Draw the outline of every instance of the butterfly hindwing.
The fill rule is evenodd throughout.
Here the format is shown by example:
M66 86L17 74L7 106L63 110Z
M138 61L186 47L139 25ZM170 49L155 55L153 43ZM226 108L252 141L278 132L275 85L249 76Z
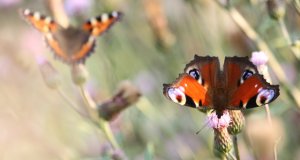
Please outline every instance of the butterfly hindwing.
M266 81L263 77L264 76L257 74L255 74L246 79L244 83L240 85L238 89L230 96L231 98L229 102L229 107L233 107L233 109L246 108L246 109L261 106L265 104L271 103L273 101L279 96L279 85L272 85L267 82Z
M165 96L174 102L185 106L193 107L197 107L210 104L209 103L209 98L207 94L207 90L200 84L193 77L186 73L184 73L179 75L179 76L173 83L169 84L164 84L163 92Z
M173 101L182 105L193 107L212 107L211 105L212 97L211 88L216 83L215 78L219 71L219 62L217 57L200 57L195 54L194 60L187 64L184 70L184 73L179 76L173 83L168 85L164 85L164 95Z
M232 109L251 108L263 105L271 102L276 99L279 95L279 85L272 85L267 82L263 77L263 76L259 74L257 69L255 65L246 57L226 57L224 64L224 71L226 83L224 88L226 88L229 100L229 104L228 104L227 108Z

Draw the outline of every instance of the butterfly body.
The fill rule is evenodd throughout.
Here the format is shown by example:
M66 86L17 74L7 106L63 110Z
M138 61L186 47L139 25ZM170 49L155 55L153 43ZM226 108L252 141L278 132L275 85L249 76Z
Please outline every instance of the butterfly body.
M51 49L54 53L56 57L65 62L70 64L79 63L84 63L86 58L93 52L95 45L95 41L97 37L101 35L106 31L118 20L119 20L122 14L119 12L113 12L96 17L89 20L83 24L81 28L78 28L71 26L64 28L58 24L50 17L45 16L37 12L33 12L27 9L21 12L22 16L35 28L43 34L46 42Z
M221 117L224 111L228 109L233 110L240 109L244 109L256 107L269 103L276 99L279 95L279 86L269 84L258 72L257 68L245 57L226 57L222 71L217 57L202 57L195 55L194 60L187 64L184 70L185 73L179 75L179 76L172 84L164 84L163 92L165 96L176 103L186 106L202 109L214 109L219 118Z

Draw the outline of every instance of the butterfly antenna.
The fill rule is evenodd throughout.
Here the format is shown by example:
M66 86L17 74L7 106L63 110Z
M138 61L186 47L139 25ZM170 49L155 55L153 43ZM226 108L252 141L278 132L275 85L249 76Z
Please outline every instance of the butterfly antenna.
M208 125L209 121L207 121L196 133L197 135Z

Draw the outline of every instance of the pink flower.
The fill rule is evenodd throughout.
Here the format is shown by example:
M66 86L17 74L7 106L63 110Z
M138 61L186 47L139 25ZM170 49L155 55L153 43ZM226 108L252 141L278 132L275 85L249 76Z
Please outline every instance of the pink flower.
M9 7L17 4L21 2L21 0L0 0L0 7Z
M256 52L252 52L252 56L251 56L250 60L254 65L259 66L264 65L266 64L268 60L268 56L262 51L258 51Z
M36 61L38 65L42 65L48 63L49 63L46 57L42 54L36 54L35 57Z
M92 4L92 1L90 0L66 0L65 3L65 8L67 12L68 15L72 15L84 13L89 9Z
M210 128L215 128L213 129L222 128L228 127L231 119L230 118L229 112L227 110L225 111L224 111L222 116L219 119L218 116L217 117L216 112L214 112L207 117L206 122Z
M21 43L22 49L23 49L28 53L35 56L44 56L42 55L46 52L46 48L47 48L44 41L43 40L42 34L37 31L32 29L33 28L27 28L29 29L25 31L21 37Z

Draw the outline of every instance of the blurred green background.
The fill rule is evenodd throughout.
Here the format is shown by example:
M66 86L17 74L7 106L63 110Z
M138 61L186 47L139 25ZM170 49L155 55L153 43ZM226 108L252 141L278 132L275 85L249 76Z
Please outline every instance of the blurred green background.
M85 62L90 75L89 79L85 86L98 104L112 96L120 81L129 80L138 87L143 95L137 103L122 112L111 124L114 133L128 159L216 159L213 153L213 131L207 127L199 134L195 134L205 123L205 114L191 108L181 107L166 99L162 93L162 84L172 82L183 70L185 64L192 60L194 54L218 56L221 64L226 56L251 56L251 52L260 50L255 41L248 37L233 18L231 12L221 5L227 1L197 0L105 0L100 1L86 0L65 0L65 8L73 25L79 26L84 20L108 11L117 10L122 11L124 15L120 22L116 23L107 33L98 38L95 53ZM84 105L77 88L72 81L69 66L54 59L53 55L43 42L41 34L19 17L18 8L28 8L50 16L48 1L0 0L0 70L0 159L102 159L110 159L103 154L109 148L107 140L101 132L97 133L96 128L82 119L56 91L47 87L44 82L34 57L37 53L45 55L63 77L61 88L78 107ZM295 102L295 94L289 88L299 89L299 60L297 56L297 42L291 52L291 44L296 41L300 32L300 18L297 9L297 1L284 0L286 11L282 24L269 16L265 0L232 0L230 6L238 11L268 46L276 58L288 81L278 81L277 70L270 69L274 84L280 83L281 95L270 107L275 126L271 130L266 122L265 109L261 107L247 111L245 131L238 135L241 159L255 159L254 152L269 152L260 145L261 140L266 141L274 134L281 137L278 144L278 159L300 159L300 118L299 107ZM255 132L251 146L247 140L246 129ZM283 32L283 25L285 25L290 36L288 40Z

